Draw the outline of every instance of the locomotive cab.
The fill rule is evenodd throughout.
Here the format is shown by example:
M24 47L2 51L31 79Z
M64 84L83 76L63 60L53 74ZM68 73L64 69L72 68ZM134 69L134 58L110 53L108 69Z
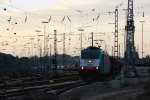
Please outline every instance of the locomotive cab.
M80 68L79 75L84 79L101 79L103 76L103 74L108 73L109 73L110 69L109 71L110 67L109 69L110 65L109 67L109 57L107 53L103 52L100 48L94 47L88 47L87 49L83 50L81 50L80 66Z

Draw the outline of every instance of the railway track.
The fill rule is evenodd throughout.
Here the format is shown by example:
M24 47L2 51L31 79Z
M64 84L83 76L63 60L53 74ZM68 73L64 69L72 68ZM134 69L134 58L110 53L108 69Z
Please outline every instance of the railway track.
M94 82L86 82L80 79L78 78L80 77L75 76L69 77L62 79L64 78L61 78L50 80L49 81L54 81L48 84L36 84L39 82L34 82L34 85L29 84L31 85L24 87L19 87L14 89L10 89L3 91L0 92L0 99L3 98L9 98L21 96L26 95L30 96L29 93L33 94L34 93L39 92L37 93L41 93L41 91L44 91L54 93L57 95L59 95L67 91L75 88L81 86L86 85ZM105 81L107 81L107 82L111 80L111 78ZM45 80L47 81L49 80Z
M37 91L55 91L57 93L61 93L59 92L63 91L67 89L67 87L71 87L70 88L76 84L82 83L82 81L79 77L78 75L73 75L75 76L71 76L60 78L56 78L54 79L41 81L27 82L16 84L1 84L1 88L2 86L3 88L4 89L0 88L0 98L6 98L18 96L24 95L29 93L33 92L33 93Z
M67 91L75 88L81 86L86 85L91 83L92 82L87 82L83 81L76 84L73 84L73 85L60 89L59 89L54 92L58 95L59 95Z
M41 91L47 91L56 92L54 93L59 94L63 92L64 91L68 90L70 88L77 87L77 86L85 84L86 83L81 80L77 80L79 81L72 81L61 83L53 84L49 85L45 85L37 86L29 87L17 89L11 89L1 92L0 93L0 98L6 98L15 97L27 94L32 92Z
M86 81L82 81L76 84L74 84L68 87L60 88L62 89L54 90L55 93L58 95L62 94L63 93L72 89L73 89L80 86L84 86L85 85L91 84L97 81L87 80ZM101 81L103 84L110 84L109 82L113 79L113 77L111 77L105 80ZM100 81L99 82L100 82Z
M75 74L71 76L67 76L59 78L52 78L49 80L33 80L35 79L31 80L30 78L30 81L24 80L24 78L22 79L12 80L4 81L4 82L0 84L0 90L3 89L17 88L22 87L27 87L36 85L51 84L61 83L62 82L75 80L79 80L79 78L78 74Z

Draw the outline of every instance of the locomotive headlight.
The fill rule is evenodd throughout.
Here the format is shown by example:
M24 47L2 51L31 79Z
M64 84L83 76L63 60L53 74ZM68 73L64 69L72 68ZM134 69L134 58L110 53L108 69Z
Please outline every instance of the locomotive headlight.
M84 67L81 67L81 69L84 69Z
M90 63L93 61L89 60L89 64Z
M98 67L95 68L98 69Z

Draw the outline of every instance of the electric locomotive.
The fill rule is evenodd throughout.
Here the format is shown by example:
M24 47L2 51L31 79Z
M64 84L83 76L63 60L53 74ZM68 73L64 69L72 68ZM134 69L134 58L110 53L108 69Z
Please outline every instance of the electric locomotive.
M111 72L110 74L111 68L111 64L109 56L106 52L103 51L99 48L90 46L90 47L87 48L83 50L81 50L80 66L79 75L84 79L102 79L110 76Z

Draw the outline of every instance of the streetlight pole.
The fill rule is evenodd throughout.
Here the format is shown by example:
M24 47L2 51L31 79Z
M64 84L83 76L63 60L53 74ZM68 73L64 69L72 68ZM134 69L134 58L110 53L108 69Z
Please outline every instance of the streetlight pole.
M39 40L38 36L39 34L38 33L42 31L39 30L35 30L36 33L37 31L37 56L39 56Z
M93 46L93 32L91 33L92 37L92 48Z
M34 38L30 38L31 42L30 45L31 43L31 57L33 57L33 42Z
M80 37L81 41L81 46L80 44L81 47L80 48L82 51L82 32L85 30L81 28L77 31L81 31Z
M143 23L147 21L140 21L142 24L142 68L143 66L143 52L144 54L143 49Z
M46 45L47 47L46 38L46 24L50 22L46 22L44 21L41 23L44 23L44 56L46 56L46 47L47 49Z
M46 56L47 52L47 46L46 33L46 24L50 22L46 22L44 21L41 23L44 23L44 76L46 80L47 78L47 69L46 71L47 64L47 60L46 58L47 54Z
M39 64L39 59L38 59L40 56L40 51L39 44L40 38L38 38L39 33L38 35L38 33L42 31L39 30L35 30L36 33L37 31L37 44L36 49L37 47L37 62L36 60L37 65L36 70L38 75L38 69L40 65Z

